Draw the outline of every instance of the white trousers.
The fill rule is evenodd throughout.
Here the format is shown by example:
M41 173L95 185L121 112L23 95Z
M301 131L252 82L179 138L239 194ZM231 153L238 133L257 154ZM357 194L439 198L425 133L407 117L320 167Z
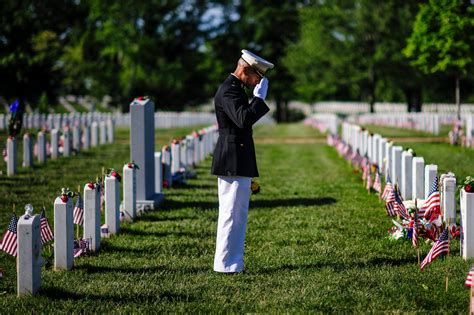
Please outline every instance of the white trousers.
M242 272L244 264L243 260L244 252L244 246L249 205L251 178L247 177L219 176L218 181L219 209L219 214L217 231L216 248L214 263L214 271L219 272Z

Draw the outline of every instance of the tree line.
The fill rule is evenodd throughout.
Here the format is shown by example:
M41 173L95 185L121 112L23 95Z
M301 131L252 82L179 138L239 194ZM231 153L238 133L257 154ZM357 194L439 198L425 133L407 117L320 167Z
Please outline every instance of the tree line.
M133 97L147 94L154 98L157 108L179 110L209 101L224 78L233 71L241 49L245 48L260 54L277 65L269 74L270 85L269 97L277 103L277 120L286 120L289 100L300 100L311 103L322 100L360 100L373 104L377 101L405 102L410 110L419 111L423 102L474 101L472 72L474 60L474 8L469 0L385 0L289 0L261 1L239 0L121 0L62 0L24 1L2 0L0 5L0 96L5 103L16 99L42 111L47 110L38 104L56 104L59 95L88 95L100 99L106 95L111 96L112 104L125 110Z

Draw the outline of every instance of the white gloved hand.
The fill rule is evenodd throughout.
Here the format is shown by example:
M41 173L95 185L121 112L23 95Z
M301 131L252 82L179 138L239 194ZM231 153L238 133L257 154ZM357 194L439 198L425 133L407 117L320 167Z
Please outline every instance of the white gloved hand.
M258 97L265 101L267 93L268 87L268 79L265 77L264 77L260 80L259 84L256 85L254 89L253 94L256 97Z

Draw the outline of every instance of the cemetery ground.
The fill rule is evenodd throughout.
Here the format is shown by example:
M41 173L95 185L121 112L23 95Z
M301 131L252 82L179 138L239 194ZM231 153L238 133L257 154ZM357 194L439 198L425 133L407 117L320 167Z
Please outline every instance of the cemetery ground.
M212 271L218 210L216 178L210 175L210 158L197 167L198 179L188 180L187 185L165 190L166 198L160 210L144 214L132 223L123 225L120 234L104 240L98 253L76 259L74 269L68 272L53 272L50 267L43 270L41 294L28 298L16 299L16 279L14 258L0 252L0 267L6 270L6 276L0 280L0 314L39 311L43 313L72 312L131 312L136 311L235 312L292 311L352 312L389 311L465 312L468 308L470 290L463 285L470 264L459 257L459 239L451 243L451 255L445 259L438 259L421 271L416 252L409 241L389 241L386 233L392 224L376 194L369 195L362 185L360 174L355 174L349 164L337 154L336 150L324 144L324 136L308 126L295 124L255 127L256 148L260 174L261 193L251 197L245 254L245 273L236 275L222 275ZM20 174L12 178L0 177L0 226L3 233L8 223L12 203L16 204L18 214L22 213L25 203L32 203L37 213L44 202L47 209L47 216L52 223L52 203L62 187L76 189L100 174L102 167L113 167L120 170L129 157L128 130L118 130L115 144L92 149L74 157L52 161L28 171L20 169ZM447 143L429 142L425 143L400 143L405 147L411 147L429 163L439 164L440 171L453 170L459 178L474 174L474 151L451 146ZM157 149L174 137L189 133L191 128L157 130L156 137ZM431 245L421 244L421 259L428 253ZM447 275L450 287L444 291Z

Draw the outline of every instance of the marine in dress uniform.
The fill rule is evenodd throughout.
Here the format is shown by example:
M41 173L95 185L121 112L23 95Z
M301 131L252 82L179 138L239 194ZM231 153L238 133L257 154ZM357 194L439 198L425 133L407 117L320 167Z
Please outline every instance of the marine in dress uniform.
M259 176L257 167L255 151L252 135L252 126L270 110L265 102L268 86L268 79L264 76L267 70L273 68L273 64L247 50L242 50L242 55L238 62L236 70L221 84L215 96L215 109L219 132L219 136L214 152L212 166L212 174L217 175L218 179L219 211L214 268L215 272L232 273L241 272L243 268L244 245L250 195L251 178ZM253 98L249 101L243 86L253 89Z

